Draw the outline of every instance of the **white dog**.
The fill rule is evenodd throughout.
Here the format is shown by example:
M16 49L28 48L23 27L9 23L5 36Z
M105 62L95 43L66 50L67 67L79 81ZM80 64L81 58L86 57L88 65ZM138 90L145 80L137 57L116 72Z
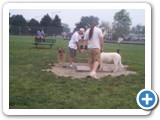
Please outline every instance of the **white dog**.
M115 66L115 68L113 72L116 72L118 70L119 66L120 65L123 69L123 66L121 62L121 58L120 54L119 54L115 52L107 53L103 52L101 53L100 64L100 70L103 70L104 63L106 63L113 62Z

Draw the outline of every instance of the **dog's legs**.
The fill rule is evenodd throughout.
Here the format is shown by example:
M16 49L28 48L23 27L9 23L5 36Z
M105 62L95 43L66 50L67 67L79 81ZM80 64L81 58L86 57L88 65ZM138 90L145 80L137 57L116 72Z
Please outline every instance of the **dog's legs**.
M113 71L114 73L117 72L119 65L119 61L116 60L118 59L114 59L114 61L115 69Z
M120 64L121 68L124 68L124 65L123 67L122 63L120 59L119 66Z
M100 60L100 66L99 70L103 70L103 62L104 61Z
M65 64L66 55L64 53L63 64L64 66Z
M60 58L58 54L57 53L57 59L59 65L60 63Z
M118 64L115 64L115 68L113 72L115 72L113 73L117 72L118 68Z
M123 66L121 62L121 58L118 62L114 62L115 66L115 68L113 72L117 72L117 71L119 67L120 64L121 68L123 68Z

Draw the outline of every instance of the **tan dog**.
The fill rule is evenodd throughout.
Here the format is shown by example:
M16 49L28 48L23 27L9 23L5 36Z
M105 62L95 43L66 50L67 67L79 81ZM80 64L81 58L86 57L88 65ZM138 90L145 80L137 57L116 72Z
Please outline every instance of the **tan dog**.
M65 63L66 57L65 50L61 47L59 47L57 52L57 56L58 64L64 65Z

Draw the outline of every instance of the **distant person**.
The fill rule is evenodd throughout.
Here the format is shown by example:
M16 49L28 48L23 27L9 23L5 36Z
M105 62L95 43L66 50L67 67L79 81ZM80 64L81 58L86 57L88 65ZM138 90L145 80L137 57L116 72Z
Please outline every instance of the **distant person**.
M90 74L89 74L92 78L97 79L99 79L96 74L96 72L100 63L100 55L102 51L103 53L104 45L104 41L102 31L100 28L96 27L96 23L94 21L90 23L90 27L85 33L84 37L83 48L82 52L83 54L86 45L87 45L88 51L88 60L90 68Z
M45 34L43 30L41 30L41 31L41 34L43 37L44 40Z
M81 38L84 33L85 30L82 28L81 27L78 31L74 32L74 33L71 38L69 42L69 46L68 44L70 56L69 61L69 67L72 68L73 68L73 61L75 60L76 56L76 51L79 50L77 51L81 52L81 50L79 46L78 42Z
M43 30L40 31L39 29L37 32L36 38L35 39L39 41L40 41L44 40L45 35Z

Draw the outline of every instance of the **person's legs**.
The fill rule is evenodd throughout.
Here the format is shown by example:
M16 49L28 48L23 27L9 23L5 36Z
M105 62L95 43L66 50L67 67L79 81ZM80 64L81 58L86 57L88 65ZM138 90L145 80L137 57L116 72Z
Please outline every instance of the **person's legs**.
M42 34L41 39L44 43L45 41L44 36Z
M41 42L41 37L40 36L36 36L37 40L37 42Z
M100 79L96 76L96 72L98 68L100 60L100 51L97 47L97 49L92 49L92 54L93 58L92 56L93 60L92 69L91 68L90 76L96 79Z
M92 49L88 49L88 61L90 69L90 73L93 69L93 60Z
M96 72L99 65L99 62L97 61L95 61L93 65L93 67L92 71Z
M94 49L93 52L94 65L93 70L94 71L96 72L100 63L100 49L96 48L98 49Z
M69 64L70 67L74 67L73 66L72 64L75 59L76 55L76 50L75 50L71 48L69 48L70 53Z

